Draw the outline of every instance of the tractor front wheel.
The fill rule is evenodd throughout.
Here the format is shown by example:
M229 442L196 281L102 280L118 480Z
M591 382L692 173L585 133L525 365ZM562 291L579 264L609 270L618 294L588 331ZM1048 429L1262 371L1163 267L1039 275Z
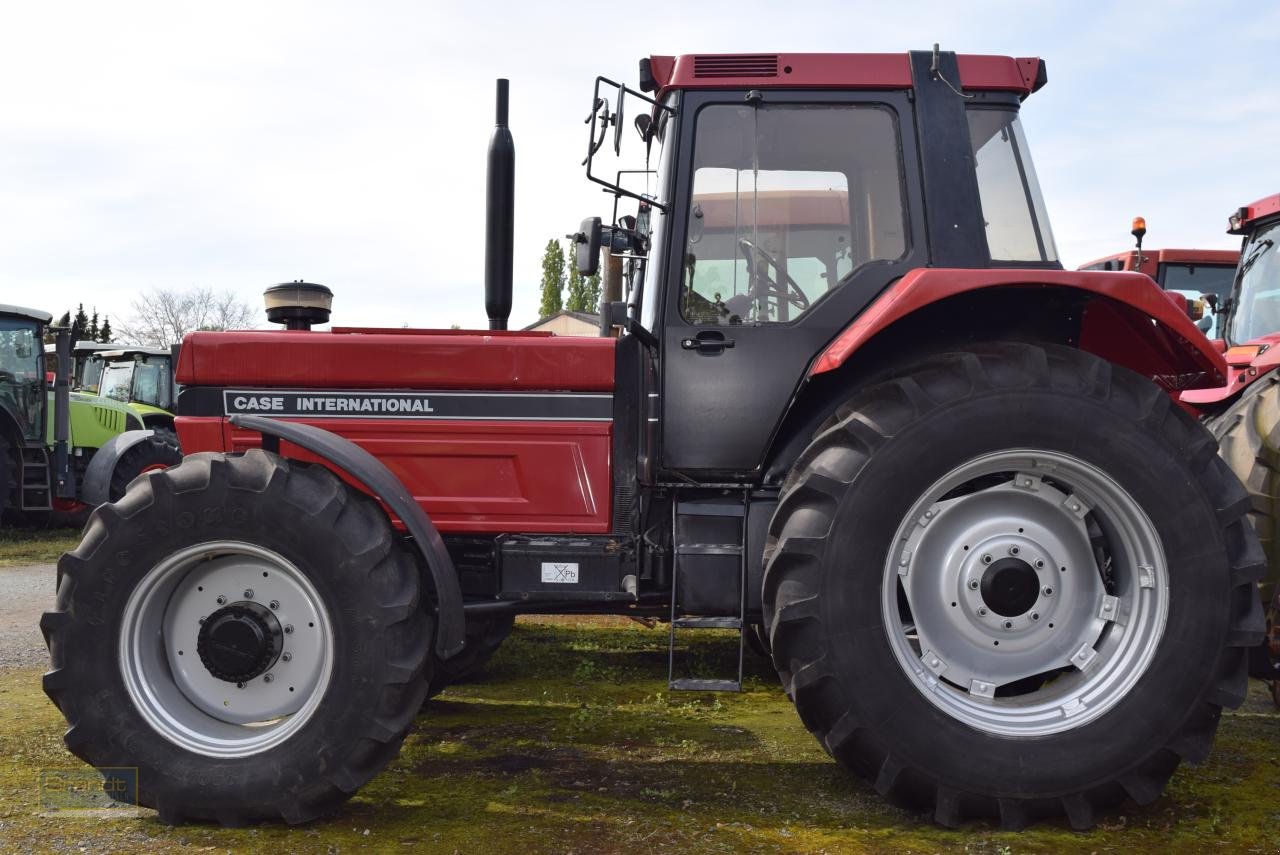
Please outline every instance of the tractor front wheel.
M79 546L60 560L57 606L41 620L53 663L43 687L70 724L64 739L70 751L112 777L117 769L136 769L136 794L129 785L107 788L111 795L157 809L162 821L213 820L230 826L263 819L308 822L339 805L395 757L426 692L433 619L420 602L420 572L415 560L375 501L350 488L323 466L300 464L255 449L242 455L195 454L176 466L136 478L121 500L95 509Z
M852 398L802 455L784 487L767 542L764 605L775 665L804 722L839 763L871 780L878 792L906 808L929 811L944 826L986 816L1014 829L1040 817L1064 814L1077 829L1092 826L1097 812L1127 796L1144 805L1157 798L1180 761L1207 757L1222 706L1237 706L1246 695L1245 652L1259 641L1264 624L1254 586L1263 569L1261 550L1244 515L1249 503L1206 430L1173 405L1168 395L1142 377L1074 349L1008 343L931 357Z

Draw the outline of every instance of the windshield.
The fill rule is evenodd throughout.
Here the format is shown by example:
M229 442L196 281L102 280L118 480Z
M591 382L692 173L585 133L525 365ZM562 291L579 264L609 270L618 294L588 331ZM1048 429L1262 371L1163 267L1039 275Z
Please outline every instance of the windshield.
M0 321L0 410L8 411L16 422L23 439L40 440L44 425L42 420L45 395L43 372L43 349L39 339L39 327L35 322L27 319L3 317Z
M1221 265L1178 263L1163 263L1158 272L1158 281L1165 290L1173 291L1190 300L1199 300L1204 294L1213 294L1221 304L1228 297L1235 274L1235 265ZM1212 339L1222 337L1220 315L1213 314L1206 310L1206 316L1211 322L1205 330L1206 336Z
M124 402L130 401L134 362L124 362L107 365L102 374L100 389L100 395Z
M1236 297L1229 309L1228 339L1231 343L1242 344L1265 335L1280 331L1280 255L1274 249L1275 242L1280 240L1280 221L1256 230L1245 246L1242 252L1235 290Z

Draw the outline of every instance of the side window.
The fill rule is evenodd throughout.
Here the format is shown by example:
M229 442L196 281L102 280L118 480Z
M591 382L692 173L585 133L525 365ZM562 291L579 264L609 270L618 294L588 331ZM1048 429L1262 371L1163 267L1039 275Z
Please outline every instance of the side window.
M970 108L967 115L976 166L976 173L990 256L992 260L1043 262L1057 260L1057 255L1037 178L1016 113L1007 110Z
M906 251L903 195L897 126L890 110L870 105L812 106L763 106L715 105L702 109L697 119L693 182L682 270L680 312L690 323L727 325L785 323L801 317L865 263L899 259Z

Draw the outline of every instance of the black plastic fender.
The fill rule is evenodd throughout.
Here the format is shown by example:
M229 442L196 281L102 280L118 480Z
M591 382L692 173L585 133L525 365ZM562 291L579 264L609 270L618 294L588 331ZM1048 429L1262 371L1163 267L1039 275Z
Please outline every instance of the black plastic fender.
M264 449L278 452L278 440L285 440L318 456L366 487L404 523L426 563L434 585L437 611L436 653L440 658L447 659L462 650L465 644L465 624L462 595L457 573L441 537L433 522L394 473L369 452L343 437L312 425L257 416L237 414L230 416L231 424L264 434Z
M92 507L107 503L110 499L110 488L112 476L121 457L132 447L152 436L154 432L150 429L125 431L112 437L93 454L85 471L81 493L81 500Z

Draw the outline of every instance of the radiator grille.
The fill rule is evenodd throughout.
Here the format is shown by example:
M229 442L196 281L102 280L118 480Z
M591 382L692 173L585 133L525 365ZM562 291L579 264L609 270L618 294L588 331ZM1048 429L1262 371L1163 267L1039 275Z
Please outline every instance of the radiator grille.
M770 54L738 55L694 56L694 78L728 78L751 77L765 78L778 76L778 56Z

